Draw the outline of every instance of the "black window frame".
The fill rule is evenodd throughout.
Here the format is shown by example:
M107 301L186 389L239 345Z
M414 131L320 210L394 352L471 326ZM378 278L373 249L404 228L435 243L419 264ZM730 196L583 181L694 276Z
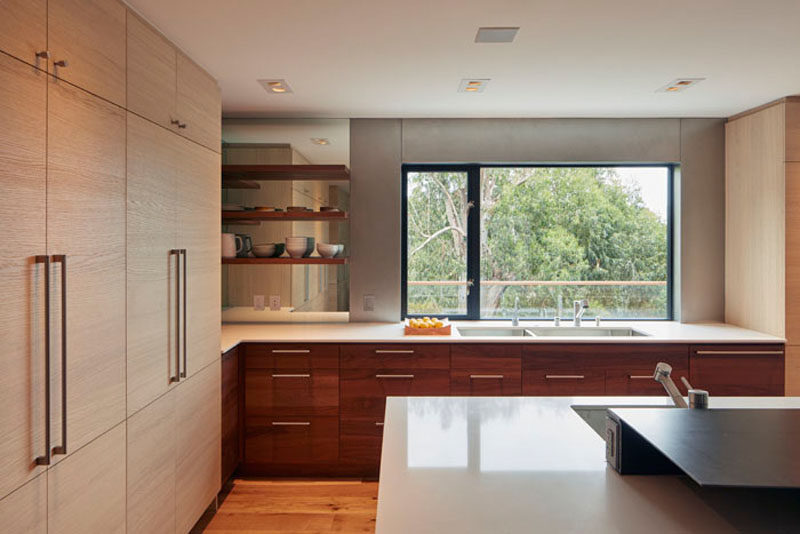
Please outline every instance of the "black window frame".
M418 164L408 163L402 165L402 207L401 252L401 318L429 316L454 320L464 320L507 321L507 318L481 318L480 299L481 278L480 273L480 188L481 168L518 168L537 168L658 167L667 169L667 301L666 318L603 318L609 321L674 321L674 182L677 163L633 163L629 162L621 163L600 162L596 163L529 163L468 163L460 164L434 163ZM408 293L408 176L409 172L465 172L467 176L467 200L471 205L467 222L467 272L468 288L466 314L451 315L445 314L408 314ZM531 318L521 317L520 320L546 320L546 318Z

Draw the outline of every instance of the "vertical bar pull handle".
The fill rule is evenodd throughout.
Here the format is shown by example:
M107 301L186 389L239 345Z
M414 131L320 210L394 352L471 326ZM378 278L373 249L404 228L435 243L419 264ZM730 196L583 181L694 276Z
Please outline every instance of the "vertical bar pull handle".
M175 375L170 376L169 381L173 383L179 382L181 374L180 371L181 364L180 357L180 348L181 342L179 333L180 331L180 320L181 316L180 309L180 250L176 249L172 249L168 252L170 256L175 256L175 269L174 273L175 287L175 369Z
M45 286L44 299L45 317L44 321L45 341L45 404L44 408L45 416L45 454L35 458L35 465L49 465L51 460L50 442L51 438L50 423L50 371L51 363L50 358L51 354L50 347L50 260L49 256L43 255L36 255L34 261L38 264L44 264L44 282Z
M63 455L67 454L67 260L66 255L52 255L52 263L61 263L61 418L62 432L61 437L62 445L52 448L52 454L59 454Z
M187 365L187 288L187 249L180 249L180 253L183 257L182 276L183 293L182 302L183 323L182 326L183 348L183 368L180 374L181 378L185 378L188 372Z

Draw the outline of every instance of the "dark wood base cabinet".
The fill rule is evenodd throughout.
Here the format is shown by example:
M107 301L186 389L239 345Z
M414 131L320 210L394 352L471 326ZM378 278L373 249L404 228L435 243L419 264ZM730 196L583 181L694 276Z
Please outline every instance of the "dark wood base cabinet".
M630 343L529 343L493 343L283 344L247 343L223 355L223 473L231 473L237 461L240 475L299 476L344 476L375 477L379 473L386 396L500 396L665 395L662 387L651 378L657 362L668 362L673 368L673 376L682 393L687 393L679 377L686 376L695 387L708 389L712 395L784 395L784 345L775 344L749 345L714 344L706 345Z

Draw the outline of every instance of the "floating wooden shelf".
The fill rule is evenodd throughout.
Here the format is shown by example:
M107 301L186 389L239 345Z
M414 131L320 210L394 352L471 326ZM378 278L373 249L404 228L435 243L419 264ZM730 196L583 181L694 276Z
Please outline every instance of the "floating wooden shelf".
M350 170L344 165L222 165L222 176L223 182L229 180L259 181L276 180L299 180L306 181L317 180L350 181Z
M257 182L252 180L230 179L223 178L222 183L222 189L237 189L252 190L256 190L260 189L260 184Z
M288 265L303 264L336 265L342 265L347 263L347 258L330 258L314 257L300 258L278 257L276 258L222 258L222 264L255 265Z
M248 210L246 211L223 211L222 216L223 224L258 224L259 221L345 221L349 218L347 212L304 212L300 211L290 212L272 212Z

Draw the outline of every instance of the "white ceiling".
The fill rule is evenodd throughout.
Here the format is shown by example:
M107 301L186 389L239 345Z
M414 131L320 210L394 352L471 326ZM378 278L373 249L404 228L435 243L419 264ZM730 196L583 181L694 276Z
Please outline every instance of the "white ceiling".
M637 117L728 116L785 95L800 93L800 0L250 0L127 0L133 6L221 82L224 116L317 117ZM474 44L478 26L521 26L514 44ZM706 77L705 81L680 94L656 93L657 89L678 77ZM461 78L492 78L485 94L456 93ZM268 95L256 79L285 78L295 93L284 95Z

